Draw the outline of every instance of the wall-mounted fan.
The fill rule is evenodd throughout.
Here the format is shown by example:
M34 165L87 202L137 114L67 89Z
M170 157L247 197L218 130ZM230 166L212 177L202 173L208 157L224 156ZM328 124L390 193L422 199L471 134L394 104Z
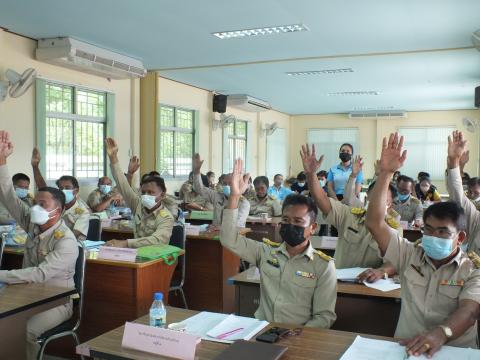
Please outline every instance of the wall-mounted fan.
M228 126L229 124L233 123L236 119L237 118L233 115L227 115L223 113L221 113L219 119L218 119L215 117L214 117L212 122L213 128L213 130L215 130L219 128L224 128Z
M465 127L467 131L471 132L475 132L479 127L479 125L478 121L474 119L464 118L463 118L462 122Z
M275 122L271 124L266 123L264 126L263 130L266 136L270 136L271 135L278 129L278 125L277 122Z
M36 69L30 68L20 74L13 70L9 69L5 72L5 76L7 80L0 81L0 102L5 100L7 93L13 98L19 97L25 93L33 83L36 76Z

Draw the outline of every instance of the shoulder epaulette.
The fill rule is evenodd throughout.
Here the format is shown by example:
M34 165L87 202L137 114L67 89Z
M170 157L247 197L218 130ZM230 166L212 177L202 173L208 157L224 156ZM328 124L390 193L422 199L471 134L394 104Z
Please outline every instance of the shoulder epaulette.
M82 208L80 207L76 207L78 208L75 208L75 214L79 215L84 213L86 211Z
M421 204L421 201L415 197L411 196L411 201L417 204Z
M366 209L362 208L352 208L351 211L352 214L357 215L364 215L366 213Z
M319 257L328 262L334 260L333 258L327 255L321 251L317 250L312 251L319 256Z
M398 229L400 224L392 217L391 216L387 216L386 221L389 226L394 229Z
M167 217L171 214L170 213L168 210L164 209L161 209L163 210L160 210L159 215L162 217Z
M272 200L277 200L277 197L274 195L268 195L268 197Z
M480 256L473 251L469 251L468 254L468 256L472 262L473 262L476 267L476 268L480 268Z
M273 247L278 247L282 244L280 243L278 243L270 240L266 238L263 238L263 243Z
M414 246L417 247L421 244L422 240L421 238L419 239L414 242Z
M59 230L55 230L53 235L56 240L58 240L64 237L65 235L65 233L63 231Z

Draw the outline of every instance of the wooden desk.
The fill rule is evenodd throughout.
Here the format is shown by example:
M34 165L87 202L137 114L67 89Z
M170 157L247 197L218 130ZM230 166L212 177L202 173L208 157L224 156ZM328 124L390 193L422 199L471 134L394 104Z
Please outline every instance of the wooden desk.
M396 290L388 292L383 292L367 287L363 284L347 283L338 282L337 291L337 301L335 311L337 315L337 319L331 329L346 331L358 331L364 333L385 336L393 336L400 313L400 290ZM252 316L259 305L260 295L259 280L254 278L254 267L247 270L231 278L228 282L235 285L235 301L236 313L243 316Z
M247 227L251 229L251 232L246 236L252 239L259 241L263 241L263 237L276 242L281 242L281 239L277 230L278 227L281 222L281 217L274 217L269 220L251 219L247 218Z
M282 339L279 344L287 346L288 350L282 358L282 360L301 360L310 359L333 360L338 360L351 344L358 334L354 333L305 327L300 336ZM160 358L159 356L139 351L121 348L121 343L124 330L123 326L80 345L82 349L89 351L91 357L102 359L117 360L134 359L155 360ZM199 360L213 359L221 353L229 345L206 341L202 341L197 347L195 358ZM181 321L196 314L198 312L187 310L168 307L167 312L167 322L169 323ZM144 324L148 324L148 315L137 320L136 322ZM277 326L289 328L293 328L293 326L272 323L270 326ZM366 337L387 340L394 340L389 338L366 335Z
M25 359L26 328L27 320L32 316L39 313L61 305L67 303L70 295L76 293L75 289L62 288L49 286L44 284L18 284L14 285L9 285L0 290L0 359Z
M133 229L128 227L122 226L121 227L118 221L113 221L111 226L106 227L102 227L101 238L101 240L106 241L114 239L121 240L125 240L130 239L134 237Z

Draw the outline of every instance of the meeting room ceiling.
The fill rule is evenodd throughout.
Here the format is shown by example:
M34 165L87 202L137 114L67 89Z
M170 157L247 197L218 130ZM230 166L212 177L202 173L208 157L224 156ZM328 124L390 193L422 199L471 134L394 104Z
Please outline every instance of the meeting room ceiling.
M0 0L0 26L12 32L37 39L47 37L68 36L110 49L142 60L148 69L157 71L161 76L224 94L245 93L270 102L274 109L290 114L313 114L376 110L442 110L474 108L474 88L480 84L480 53L472 47L471 34L480 28L480 0L337 0L333 1L315 0L247 0L241 1L219 0L161 0L84 0L80 1L42 0ZM309 30L303 31L220 39L211 33L233 30L251 29L301 23Z

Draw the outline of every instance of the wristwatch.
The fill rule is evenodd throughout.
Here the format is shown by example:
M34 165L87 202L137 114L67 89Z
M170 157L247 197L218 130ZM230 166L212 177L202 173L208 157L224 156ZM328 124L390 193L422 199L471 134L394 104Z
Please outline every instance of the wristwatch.
M450 327L442 325L439 325L439 326L443 331L445 335L448 338L446 339L450 339L453 335L453 333Z

